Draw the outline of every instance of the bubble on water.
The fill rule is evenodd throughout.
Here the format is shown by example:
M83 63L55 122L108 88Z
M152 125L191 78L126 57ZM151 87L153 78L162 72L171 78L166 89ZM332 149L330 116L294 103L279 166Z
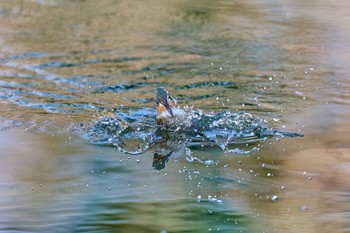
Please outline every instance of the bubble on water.
M277 201L278 200L278 196L276 195L272 195L271 200L273 201Z
M214 165L217 163L213 160L205 160L204 163L206 165Z
M199 171L195 171L193 172L195 175L199 175L201 173Z
M278 122L280 120L279 117L276 116L272 119L276 122Z
M225 153L240 154L247 155L252 151L240 149L238 148L234 148L236 149L227 149L223 150L225 151Z
M135 161L138 163L140 163L140 160L138 159Z
M212 202L216 202L220 204L223 204L223 201L219 199L215 196L208 195L208 200Z

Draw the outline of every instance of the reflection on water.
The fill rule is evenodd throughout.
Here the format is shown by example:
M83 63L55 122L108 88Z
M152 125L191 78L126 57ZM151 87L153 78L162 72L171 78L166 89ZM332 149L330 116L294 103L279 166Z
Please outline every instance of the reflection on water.
M232 232L348 232L350 211L348 182L349 164L349 57L348 1L326 2L264 1L256 0L239 3L229 0L192 2L187 0L171 2L156 0L151 2L115 0L97 1L16 0L0 2L0 144L1 170L0 227L1 231L34 232L84 232L95 231L118 232L205 232L209 231ZM139 109L153 115L154 104L153 89L158 86L165 86L178 100L181 106L189 105L207 112L249 112L262 119L269 119L271 127L288 131L303 131L305 137L245 145L237 148L251 152L247 154L226 154L216 147L194 146L187 150L180 146L174 151L188 155L168 160L166 169L157 172L150 165L164 167L167 157L159 156L159 151L167 152L161 144L138 156L126 155L110 147L90 143L75 135L86 136L86 127L104 116L111 117L131 111L136 114ZM94 137L96 142L110 139ZM278 197L277 201L271 200L274 195Z

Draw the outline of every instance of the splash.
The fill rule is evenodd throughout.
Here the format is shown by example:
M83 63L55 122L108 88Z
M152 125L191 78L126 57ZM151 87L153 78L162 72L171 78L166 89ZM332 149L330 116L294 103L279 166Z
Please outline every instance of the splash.
M232 112L209 113L207 114L200 110L195 111L190 107L182 108L185 113L184 120L175 124L159 125L154 124L157 113L152 109L147 108L117 112L115 117L102 117L87 131L86 136L91 143L114 146L124 153L135 155L144 153L150 149L154 149L153 167L159 170L164 168L169 158L174 158L186 154L186 159L191 162L206 163L191 155L189 147L198 146L217 146L222 149L224 153L241 154L246 155L259 150L259 146L249 150L242 149L239 145L243 145L265 141L270 138L281 139L287 137L302 137L303 135L299 133L281 131L271 128L264 120L245 112L232 113ZM232 149L235 144L238 147Z

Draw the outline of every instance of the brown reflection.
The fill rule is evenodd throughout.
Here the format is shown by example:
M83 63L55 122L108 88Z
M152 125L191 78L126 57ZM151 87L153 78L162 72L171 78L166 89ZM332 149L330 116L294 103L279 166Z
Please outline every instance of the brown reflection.
M154 1L151 5L142 1L115 1L109 0L102 3L91 1L17 1L13 3L6 1L0 2L2 31L1 37L3 64L1 69L9 71L5 77L6 81L13 79L17 84L16 98L11 95L12 88L6 98L29 114L20 114L21 109L14 111L18 118L33 114L33 107L42 114L49 112L50 117L55 113L68 113L89 119L97 108L112 109L121 105L130 107L151 106L152 91L154 86L160 83L168 84L170 91L177 90L177 94L182 96L181 102L210 110L227 109L244 109L257 112L294 112L323 98L329 78L337 71L333 66L326 65L326 52L321 48L328 39L329 25L317 17L324 10L320 5L315 13L303 9L303 3L289 3L285 4L268 3L264 4L251 1L240 3L229 1L194 3L190 1L182 1L170 4L165 1ZM193 95L187 84L222 81L229 80L238 87L234 90L218 85L213 87L209 86L199 86L193 89ZM108 88L117 84L139 84L136 88L124 89ZM334 101L342 101L334 97ZM96 108L87 108L92 105Z

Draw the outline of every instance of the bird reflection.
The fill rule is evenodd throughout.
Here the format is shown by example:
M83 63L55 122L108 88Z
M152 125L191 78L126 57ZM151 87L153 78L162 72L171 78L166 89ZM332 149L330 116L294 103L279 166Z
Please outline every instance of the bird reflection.
M177 134L176 132L167 132L157 131L156 133L157 139L155 144L155 148L156 150L154 154L152 165L152 167L158 170L164 169L166 164L169 160L169 158L177 158L183 155L190 140L190 137L186 134L181 133Z

